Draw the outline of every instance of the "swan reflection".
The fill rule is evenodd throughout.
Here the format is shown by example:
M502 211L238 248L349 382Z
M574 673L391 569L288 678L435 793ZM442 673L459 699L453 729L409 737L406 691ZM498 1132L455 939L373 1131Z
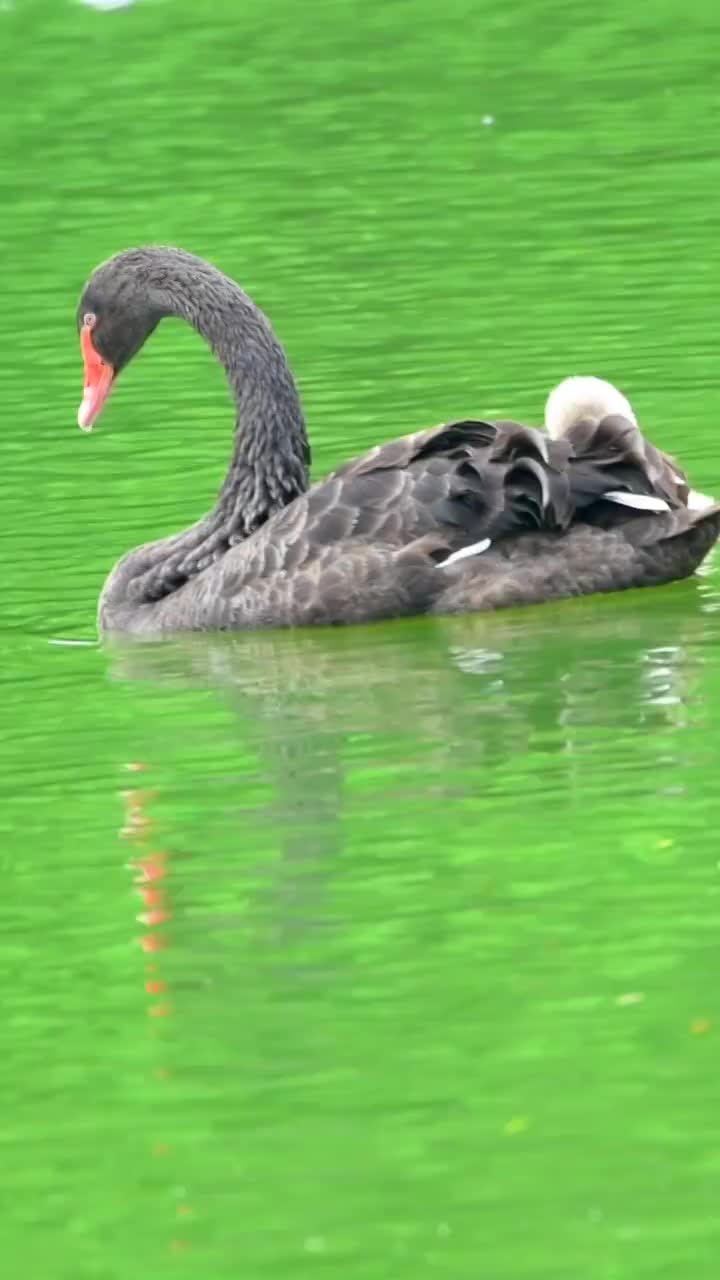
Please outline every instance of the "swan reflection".
M549 753L567 750L575 729L620 725L628 732L659 724L681 729L689 706L698 699L704 647L718 628L704 608L703 585L694 581L676 586L651 607L646 596L628 596L620 601L584 601L496 615L403 622L378 627L321 629L242 634L191 634L171 639L147 641L127 637L105 640L113 680L209 691L237 716L237 732L261 737L272 754L301 737L303 750L310 750L305 734L335 735L333 751L354 735L410 735L450 759L461 743L464 763L502 764L524 752L538 733Z

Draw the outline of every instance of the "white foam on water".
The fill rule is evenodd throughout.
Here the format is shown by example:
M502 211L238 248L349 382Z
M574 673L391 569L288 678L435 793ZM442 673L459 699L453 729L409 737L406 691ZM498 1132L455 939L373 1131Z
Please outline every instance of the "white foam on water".
M134 0L80 0L84 5L100 10L112 10L124 7L128 7L136 1Z
M97 647L98 642L92 640L80 639L56 638L52 638L48 641L51 645L73 647Z

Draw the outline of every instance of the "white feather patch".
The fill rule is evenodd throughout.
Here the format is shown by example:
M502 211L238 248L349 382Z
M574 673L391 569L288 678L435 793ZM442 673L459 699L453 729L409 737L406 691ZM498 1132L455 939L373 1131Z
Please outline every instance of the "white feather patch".
M465 547L453 553L443 561L438 563L437 567L446 567L452 564L474 556L480 554L488 549L491 544L491 539L486 538L476 543Z
M638 425L630 403L622 393L609 382L590 376L576 376L567 378L550 393L545 408L545 425L550 435L555 438L563 437L575 423L583 421L596 425L609 415L619 415Z
M649 511L658 513L670 511L669 504L664 500L653 496L622 491L608 491L602 495L604 499L614 503L641 511Z
M694 490L690 489L688 495L687 506L689 510L699 511L706 510L716 504L713 498Z

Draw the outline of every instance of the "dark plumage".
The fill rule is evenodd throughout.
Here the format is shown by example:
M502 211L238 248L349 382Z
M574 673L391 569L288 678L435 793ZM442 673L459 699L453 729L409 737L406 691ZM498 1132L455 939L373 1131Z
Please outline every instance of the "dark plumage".
M720 533L720 507L692 492L675 463L643 439L627 401L614 388L595 379L569 379L553 392L547 405L547 433L511 422L461 421L393 440L349 462L308 490L309 451L298 394L285 357L265 317L237 285L205 262L177 249L149 248L126 251L95 270L77 309L86 363L86 394L79 421L88 430L103 405L104 389L138 350L163 316L179 315L199 329L223 364L237 404L237 426L230 468L213 511L183 533L131 550L112 571L99 601L99 622L102 629L140 633L256 628L370 621L409 614L467 612L671 581L691 574Z

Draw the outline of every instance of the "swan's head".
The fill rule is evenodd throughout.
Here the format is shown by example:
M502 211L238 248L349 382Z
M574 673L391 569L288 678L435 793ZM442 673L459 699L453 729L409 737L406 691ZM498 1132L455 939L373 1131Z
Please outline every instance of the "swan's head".
M142 256L136 250L117 255L96 269L84 289L77 310L77 323L84 366L84 393L78 416L78 425L84 430L90 431L102 410L117 376L140 349L161 318L160 314L152 305L147 281L144 277Z

